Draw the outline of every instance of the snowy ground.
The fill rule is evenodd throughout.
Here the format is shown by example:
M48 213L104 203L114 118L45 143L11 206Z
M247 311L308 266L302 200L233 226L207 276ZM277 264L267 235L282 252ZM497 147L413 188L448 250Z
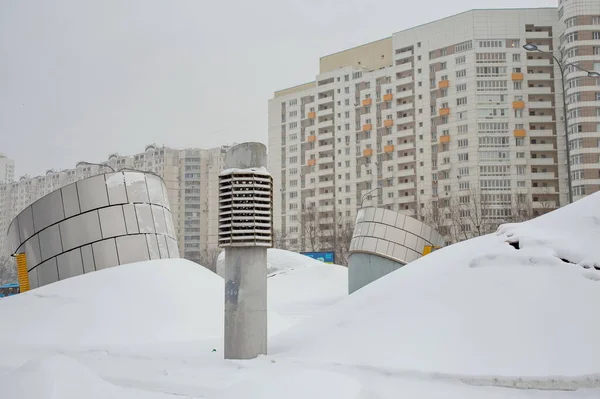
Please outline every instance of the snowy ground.
M32 399L67 398L360 398L364 399L411 398L600 398L600 362L600 315L595 309L600 296L600 238L600 194L595 194L570 206L524 224L503 226L498 234L475 239L440 250L414 262L345 298L347 279L345 269L280 251L269 251L272 268L269 280L269 355L250 361L224 361L221 350L223 283L220 277L184 261L161 261L123 266L68 280L15 297L0 300L0 397Z

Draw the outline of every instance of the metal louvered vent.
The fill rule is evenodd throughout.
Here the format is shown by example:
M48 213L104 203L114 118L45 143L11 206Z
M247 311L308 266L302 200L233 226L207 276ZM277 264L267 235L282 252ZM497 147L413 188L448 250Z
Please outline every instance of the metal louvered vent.
M273 188L272 177L264 168L253 168L249 169L234 169L222 172L219 177L219 247L247 247L251 246L272 247L272 221L273 215L272 211L273 197L272 192Z

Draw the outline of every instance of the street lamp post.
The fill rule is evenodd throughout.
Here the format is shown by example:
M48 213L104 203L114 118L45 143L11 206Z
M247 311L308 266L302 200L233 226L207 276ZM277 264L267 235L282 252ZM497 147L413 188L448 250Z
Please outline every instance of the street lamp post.
M537 51L553 58L556 62L559 68L561 75L563 106L563 118L565 134L566 153L567 163L568 200L569 204L573 202L571 167L569 133L568 129L569 129L567 117L568 117L567 108L567 104L565 84L565 67L572 66L584 72L586 72L588 77L596 78L600 77L600 73L593 71L589 71L580 67L574 63L565 64L553 54L539 49L538 45L532 44L526 44L522 47L527 51Z
M364 201L370 193L371 193L383 187L380 185L377 186L377 187L371 190L364 194L362 198L361 199L360 208L364 207L363 206Z

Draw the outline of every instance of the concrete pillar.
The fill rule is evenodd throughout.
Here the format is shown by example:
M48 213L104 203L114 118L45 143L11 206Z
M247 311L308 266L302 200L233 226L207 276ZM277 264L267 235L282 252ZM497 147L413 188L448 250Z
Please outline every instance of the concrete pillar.
M230 149L225 156L227 169L219 175L220 202L219 219L219 245L225 249L224 275L225 281L225 320L224 355L226 359L251 359L267 352L267 248L272 247L272 177L263 169L266 164L266 147L259 143L243 143Z
M230 247L226 249L225 266L225 339L224 354L226 359L250 359L267 352L267 249L262 247Z

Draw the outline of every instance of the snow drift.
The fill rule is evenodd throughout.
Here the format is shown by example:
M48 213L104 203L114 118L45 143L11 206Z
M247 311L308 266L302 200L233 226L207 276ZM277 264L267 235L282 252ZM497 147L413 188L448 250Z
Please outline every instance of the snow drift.
M551 213L525 223L500 226L498 234L480 237L439 250L408 265L361 289L300 326L283 333L272 341L271 352L281 356L321 362L374 367L381 370L405 370L475 376L517 376L521 377L578 376L600 372L600 346L596 343L600 333L600 314L593 309L600 301L600 272L593 268L600 263L600 192ZM507 242L518 242L519 250Z
M4 343L30 346L91 347L111 345L122 346L205 340L223 341L224 287L223 279L205 268L184 259L167 259L129 264L67 279L0 301L0 316L10 322L0 328L0 345ZM285 251L269 252L269 261L274 269L287 271L268 279L269 333L275 334L293 325L347 295L347 269L341 266L323 264L307 257Z

